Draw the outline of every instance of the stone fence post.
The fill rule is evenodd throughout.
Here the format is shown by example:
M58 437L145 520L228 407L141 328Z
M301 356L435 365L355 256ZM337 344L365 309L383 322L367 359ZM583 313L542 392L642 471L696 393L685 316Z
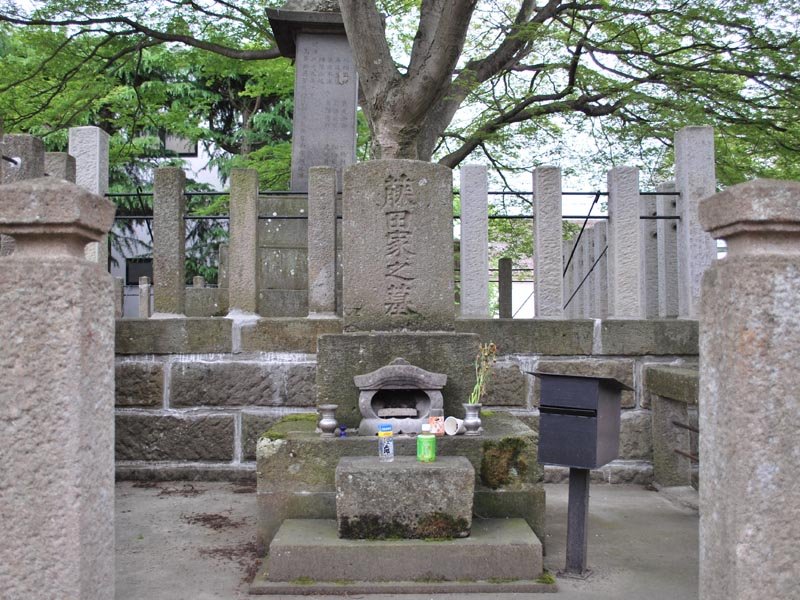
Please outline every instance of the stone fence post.
M700 600L795 599L800 585L800 519L797 515L800 497L800 444L800 371L797 363L800 341L800 183L760 180L734 186L699 203L699 222L713 237L727 240L728 255L709 268L703 277L700 310L700 575Z
M698 208L700 200L715 193L716 183L713 127L704 127L687 127L678 131L675 138L675 178L676 188L680 195L678 201L678 213L681 217L678 224L679 317L683 318L697 318L701 279L704 271L716 260L716 244L710 235L703 230L698 218Z
M153 193L153 261L154 312L176 316L185 314L185 225L184 221L185 209L185 172L180 168L171 167L156 169Z
M236 169L231 172L230 193L230 230L228 252L228 277L229 311L236 310L253 314L257 312L258 287L257 282L257 242L258 220L258 171L251 169Z
M0 154L4 157L0 159L0 184L7 184L35 178L43 177L45 173L45 155L43 142L34 136L23 134L2 136L2 130L0 136L3 142L0 148ZM0 256L6 256L13 253L15 246L14 240L11 236L0 235Z
M108 192L109 180L109 135L102 129L92 126L70 128L69 132L68 153L75 159L75 183L92 193L103 197ZM92 243L87 246L86 252L87 259L97 262L107 270L108 260L108 246L107 237L103 236L99 243Z
M667 219L659 219L657 223L658 291L658 317L663 318L673 318L678 316L678 291L679 285L677 261L677 233L678 225L675 220ZM657 209L657 215L664 217L677 216L677 198L674 194L675 190L674 182L669 182L658 185L657 190L660 194L656 197Z
M593 288L593 294L595 298L594 311L594 318L606 319L608 312L608 293L607 254L607 231L608 225L606 221L597 221L591 231L594 238L594 249L593 262L597 262L592 278Z
M7 598L77 598L89 600L114 599L114 322L111 275L83 257L86 243L104 236L114 220L113 204L71 183L46 177L0 186L0 231L16 238L16 253L0 260L0 356L3 384L0 389L0 522L4 531L0 554L0 589Z
M512 258L504 257L498 260L498 291L499 313L499 318L513 318L513 271Z
M319 166L309 168L308 223L308 313L310 317L336 317L336 205L336 170L332 167Z
M544 166L533 170L534 243L535 317L562 318L564 314L563 306L565 302L563 277L562 190L561 168L550 166Z
M653 319L658 318L659 306L659 290L657 220L651 219L639 219L639 256L641 317L645 319ZM657 206L656 197L651 195L640 195L640 215L653 217L657 216Z
M639 170L634 167L616 167L608 172L608 249L607 253L608 291L608 310L610 318L637 319L644 317L644 287L640 264L640 218Z
M488 248L488 181L486 165L466 165L461 167L460 175L461 223L460 265L460 310L462 318L489 318L488 275L489 271Z

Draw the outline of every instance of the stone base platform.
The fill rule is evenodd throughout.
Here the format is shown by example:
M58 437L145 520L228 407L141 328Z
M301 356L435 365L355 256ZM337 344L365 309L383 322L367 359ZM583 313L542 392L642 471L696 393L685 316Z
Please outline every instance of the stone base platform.
M265 566L253 582L250 593L311 593L312 586L316 586L314 593L319 593L319 584L328 583L325 593L353 594L355 588L375 593L377 582L392 583L385 589L397 594L402 586L408 588L406 593L428 591L435 583L437 591L445 591L444 584L450 582L453 591L500 592L503 584L516 584L512 591L543 591L542 584L535 581L543 572L541 542L523 519L481 519L473 521L471 537L447 540L348 540L338 538L336 522L332 520L300 519L285 521L273 539ZM524 583L535 586L535 590L521 587Z
M285 519L336 519L336 495L335 472L341 458L349 457L377 457L377 437L350 435L345 438L324 438L314 432L314 421L289 421L277 423L262 435L258 443L257 480L258 519L257 542L264 552ZM541 540L544 534L545 495L542 485L542 471L536 460L537 434L520 420L508 413L488 413L483 416L484 434L479 436L448 436L437 439L437 463L444 457L465 457L472 465L475 475L473 506L474 515L479 518L523 518ZM397 435L394 443L396 460L416 455L416 437Z

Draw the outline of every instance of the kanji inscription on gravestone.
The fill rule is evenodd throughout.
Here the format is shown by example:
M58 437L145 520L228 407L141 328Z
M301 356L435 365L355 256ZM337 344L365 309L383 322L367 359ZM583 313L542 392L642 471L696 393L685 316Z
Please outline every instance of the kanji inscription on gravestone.
M345 190L343 204L343 245L346 249L343 260L345 331L378 330L451 330L454 326L452 207L452 171L439 165L407 160L379 160L359 164L348 168L345 174Z

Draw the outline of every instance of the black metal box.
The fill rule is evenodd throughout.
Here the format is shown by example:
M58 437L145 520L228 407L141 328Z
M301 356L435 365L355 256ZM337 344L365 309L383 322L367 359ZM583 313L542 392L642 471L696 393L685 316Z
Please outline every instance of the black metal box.
M615 379L609 378L543 373L534 373L541 381L538 459L540 463L586 469L598 468L617 458L619 445L620 417L620 390L631 388Z

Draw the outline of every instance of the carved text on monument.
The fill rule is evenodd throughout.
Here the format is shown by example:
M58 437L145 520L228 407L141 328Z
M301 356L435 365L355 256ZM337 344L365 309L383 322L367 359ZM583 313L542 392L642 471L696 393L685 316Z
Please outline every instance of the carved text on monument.
M397 177L389 176L385 179L385 193L382 200L377 203L384 209L386 232L386 245L384 250L385 262L384 274L386 283L386 292L384 306L386 315L407 315L416 312L411 303L410 297L413 289L412 284L415 279L414 268L413 234L410 224L412 209L417 203L417 199L408 176L401 175Z

